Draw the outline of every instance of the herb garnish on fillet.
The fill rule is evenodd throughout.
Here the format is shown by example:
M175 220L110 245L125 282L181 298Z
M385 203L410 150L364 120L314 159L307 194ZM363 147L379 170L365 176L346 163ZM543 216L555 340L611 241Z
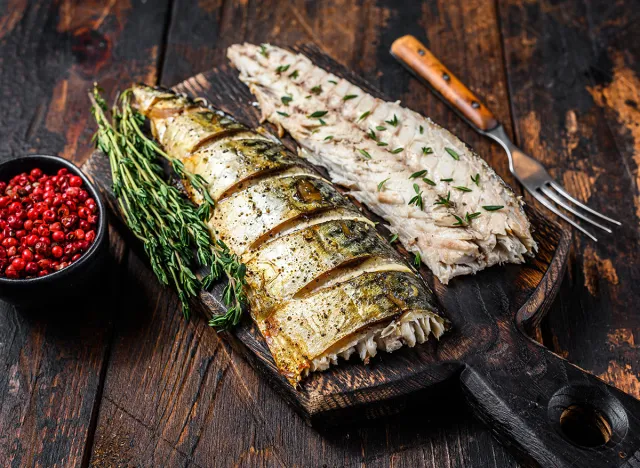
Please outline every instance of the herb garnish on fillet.
M380 182L377 187L378 192L382 191L383 188L385 184L389 179L390 178L387 178Z
M471 273L502 263L523 263L526 255L534 255L537 245L531 234L530 223L523 210L521 201L486 162L455 136L426 117L405 107L398 102L388 102L342 77L336 86L309 101L296 100L296 118L280 119L272 110L280 105L279 100L283 94L304 95L315 84L330 85L326 81L338 79L332 73L317 66L309 57L271 46L272 57L265 61L257 52L258 46L245 43L231 46L226 54L238 72L240 80L248 85L268 120L279 125L279 130L288 132L301 147L307 160L326 169L328 177L348 187L351 195L389 223L391 231L397 232L408 250L420 252L422 260L444 284L454 277ZM312 133L304 116L318 109L329 109L331 117L319 134ZM292 67L304 67L305 75L314 81L310 84L275 73L275 68L282 63L293 63ZM384 194L377 191L377 185L388 176L393 189ZM422 192L423 208L418 205L419 199L412 186L415 181ZM321 140L328 134L336 134L336 139L330 146ZM482 213L481 217L469 224L465 214ZM368 160L357 151L363 147L371 153L372 159ZM424 169L429 172L403 183L412 174ZM503 206L500 211L489 212L481 206ZM464 223L453 227L455 213Z
M446 152L454 159L457 160L461 159L460 158L457 152L451 148L445 147Z

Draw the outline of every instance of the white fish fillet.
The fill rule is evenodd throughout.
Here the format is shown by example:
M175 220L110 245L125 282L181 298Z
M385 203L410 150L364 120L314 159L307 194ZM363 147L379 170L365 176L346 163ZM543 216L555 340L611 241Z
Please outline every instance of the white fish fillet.
M456 137L427 118L402 106L375 98L349 82L317 67L306 56L269 45L238 44L228 48L228 57L259 102L263 118L288 131L301 147L301 155L315 164L325 167L333 181L350 189L352 195L389 223L389 228L410 252L419 254L421 259L444 284L457 275L473 273L495 264L524 262L524 255L532 255L537 249L521 200L483 160Z

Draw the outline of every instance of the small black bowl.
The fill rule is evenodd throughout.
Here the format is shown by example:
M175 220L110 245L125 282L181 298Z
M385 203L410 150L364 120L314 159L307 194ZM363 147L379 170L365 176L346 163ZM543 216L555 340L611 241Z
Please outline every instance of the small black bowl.
M23 279L10 279L0 276L0 299L22 308L30 309L64 304L71 297L84 296L98 287L109 253L109 248L106 209L98 191L85 174L74 164L58 156L46 155L28 155L0 163L0 181L8 182L13 176L24 172L29 173L31 169L38 167L46 174L55 175L59 169L66 168L69 172L78 176L83 180L83 187L97 203L99 217L95 240L88 250L82 257L65 268L42 277Z

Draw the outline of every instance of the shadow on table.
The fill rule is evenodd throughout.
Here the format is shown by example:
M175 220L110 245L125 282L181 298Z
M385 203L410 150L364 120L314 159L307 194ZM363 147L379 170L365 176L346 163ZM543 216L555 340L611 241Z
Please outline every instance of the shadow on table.
M355 422L337 427L316 428L318 434L322 436L326 443L340 452L347 452L349 459L368 464L377 459L388 463L390 454L397 454L408 451L412 452L405 461L412 460L417 463L418 459L445 459L449 456L457 458L474 451L474 447L493 443L490 433L475 419L466 405L461 389L454 378L442 386L437 393L416 394L417 398L407 403L407 408L398 414L374 420ZM478 434L479 440L469 439L470 432ZM452 434L458 434L457 440L452 440Z
M128 271L126 262L119 263L110 255L93 287L72 292L61 304L53 303L45 307L16 307L16 311L29 326L46 326L47 332L59 339L88 340L92 340L97 332L111 327L114 321L122 318L130 332L143 327L150 321L149 307L144 305L148 298L136 293L145 289L142 282L133 273ZM3 308L11 308L9 304L2 303Z

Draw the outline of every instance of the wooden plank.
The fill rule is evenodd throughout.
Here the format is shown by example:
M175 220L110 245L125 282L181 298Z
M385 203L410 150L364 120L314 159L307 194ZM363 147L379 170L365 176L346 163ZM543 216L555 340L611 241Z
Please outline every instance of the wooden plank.
M499 0L511 96L519 144L549 167L553 175L581 200L625 223L611 235L601 234L597 245L582 236L576 236L566 280L543 331L545 344L571 361L588 369L622 390L640 398L640 354L637 344L640 337L640 322L636 313L637 283L640 278L639 222L640 212L640 134L638 128L640 94L640 37L636 33L637 5L627 0L559 3L551 1L528 2L515 0Z
M117 405L109 414L129 414L122 426L132 435L127 441L127 460L142 465L152 464L154 449L168 443L186 457L185 464L210 462L275 465L305 464L335 466L403 464L407 466L516 466L511 456L491 439L490 432L464 415L452 422L436 418L407 426L407 416L388 422L370 423L359 428L339 429L324 433L308 428L235 352L225 346L200 323L184 322L176 316L174 296L162 296L145 281L146 294L162 301L145 325L142 339L135 332L116 336L112 365L107 378L104 397ZM348 4L339 1L318 3L265 1L257 3L177 0L174 5L161 81L168 86L225 61L225 47L238 41L269 42L283 45L311 41L411 107L432 116L478 149L503 175L507 175L504 155L469 129L386 55L389 45L399 34L412 33L427 39L431 48L444 56L449 67L478 91L509 128L510 120L495 11L492 2L433 2L425 6L415 2L398 6L391 1ZM109 441L114 417L99 418L93 462L99 460L100 440ZM151 430L152 440L134 436L141 420ZM172 396L191 404L175 404ZM136 391L142 381L147 392ZM138 361L131 362L131 356L144 356ZM480 59L488 53L492 60Z
M154 81L158 48L162 32L163 8L159 1L153 5L123 1L54 1L12 1L0 17L0 58L6 69L0 76L2 126L0 130L0 159L17 157L26 152L53 152L79 162L90 153L89 140L94 127L89 122L87 92L94 80L99 80L109 92L136 80ZM88 304L79 304L82 314L72 316L66 311L41 311L41 315L26 315L5 304L0 304L0 361L5 370L0 378L0 463L4 466L77 466L88 461L89 448L97 411L112 330L111 319L113 310L125 306L116 296L109 297L109 290L116 291L124 272L114 265L110 282L105 288L106 296ZM115 233L112 237L112 256L120 264L126 253Z

